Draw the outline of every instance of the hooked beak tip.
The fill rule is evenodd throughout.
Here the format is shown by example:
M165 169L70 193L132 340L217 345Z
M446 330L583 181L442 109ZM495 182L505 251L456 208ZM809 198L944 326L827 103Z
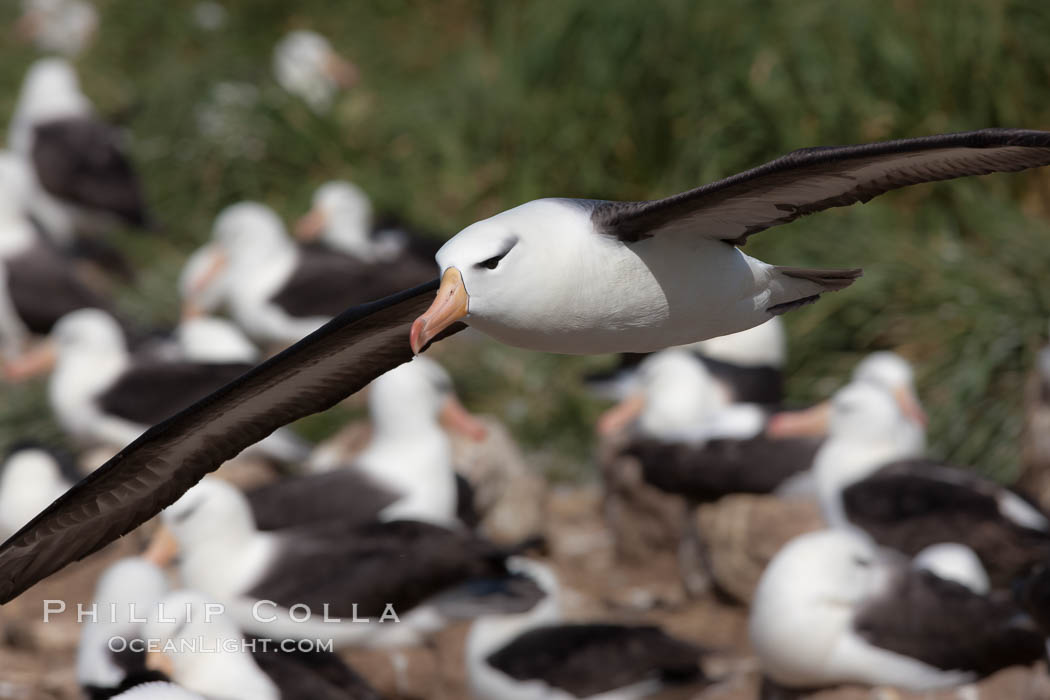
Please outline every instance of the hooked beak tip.
M428 339L425 335L426 325L426 319L422 317L418 317L413 323L410 330L410 345L414 355L419 355L425 346Z
M435 338L444 330L468 314L469 297L463 284L462 277L458 269L450 266L442 276L439 288L430 307L413 322L410 331L410 345L414 353L418 354Z

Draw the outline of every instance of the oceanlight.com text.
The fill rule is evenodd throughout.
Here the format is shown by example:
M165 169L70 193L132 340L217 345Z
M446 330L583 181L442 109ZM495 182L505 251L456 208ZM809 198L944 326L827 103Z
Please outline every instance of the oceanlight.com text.
M273 651L290 652L333 652L334 644L332 639L219 638L199 636L195 637L180 637L176 639L155 639L127 638L115 635L108 640L108 647L111 652L118 653L129 651L136 653L166 653L170 654L231 653L257 652L264 653Z

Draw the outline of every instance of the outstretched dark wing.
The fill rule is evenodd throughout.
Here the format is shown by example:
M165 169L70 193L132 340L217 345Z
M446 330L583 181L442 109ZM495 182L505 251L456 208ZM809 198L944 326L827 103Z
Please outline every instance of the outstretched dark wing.
M51 573L95 551L144 522L172 502L210 471L283 425L310 414L327 409L387 371L412 358L407 337L412 320L426 309L439 282L435 281L378 301L349 309L306 338L193 405L151 429L78 484L0 546L0 603L6 602ZM460 325L450 328L450 333L463 329Z
M125 153L119 131L115 127L91 117L75 117L44 122L36 126L32 151L33 164L42 187L56 197L87 208L106 211L135 226L148 227L150 223L138 179Z
M630 243L664 231L679 229L741 245L750 235L824 209L867 201L882 193L910 185L995 172L1017 171L1050 164L1050 132L1014 129L987 129L983 130L850 146L822 147L798 150L766 164L719 181L660 200L637 202L599 202L591 213L597 229Z

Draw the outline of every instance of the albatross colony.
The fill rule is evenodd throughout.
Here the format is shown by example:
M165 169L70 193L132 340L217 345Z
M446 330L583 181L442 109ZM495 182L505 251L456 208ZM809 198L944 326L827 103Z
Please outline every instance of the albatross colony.
M469 226L447 242L436 255L442 279L347 310L293 346L172 417L154 426L55 502L0 547L0 601L7 602L47 575L98 549L152 517L223 462L284 424L327 408L467 323L503 342L527 348L563 353L645 352L744 330L850 284L861 274L858 269L820 270L774 266L747 256L739 248L752 234L821 210L867 201L882 193L914 184L1003 171L1017 171L1050 164L1050 132L1004 129L985 130L853 146L804 149L726 179L656 201L622 202L552 198L533 201Z

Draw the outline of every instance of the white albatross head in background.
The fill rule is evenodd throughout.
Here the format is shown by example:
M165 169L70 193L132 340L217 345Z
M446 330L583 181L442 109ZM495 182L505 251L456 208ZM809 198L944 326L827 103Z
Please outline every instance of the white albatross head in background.
M0 467L0 537L6 538L15 533L38 513L68 490L75 481L75 475L67 474L53 454L40 446L28 445L11 449Z
M16 30L23 39L31 41L40 49L59 53L72 57L82 52L92 41L97 31L99 22L98 10L87 0L23 0L23 13L16 26Z
M279 540L274 534L257 531L249 501L236 487L216 477L205 477L161 513L161 520L168 532L155 537L155 546L151 545L160 560L168 560L177 550L179 575L182 583L233 607L245 591L273 562L279 552ZM161 554L168 546L173 550Z
M896 353L888 351L877 351L866 356L853 370L850 382L871 384L888 392L897 403L901 414L906 419L899 422L896 439L912 454L920 454L925 450L927 418L917 394L914 382L914 372L909 362ZM770 434L781 437L804 436L822 436L828 433L831 414L831 400L826 400L805 409L779 412L770 421Z
M919 399L915 384L913 368L908 361L896 353L889 351L879 351L870 354L855 367L852 377L853 381L872 382L885 388L892 393L908 422L902 424L901 439L908 442L917 452L925 448L926 430L928 419Z
M639 365L637 391L603 414L597 426L598 432L604 435L616 434L637 419L637 430L642 436L668 442L682 442L698 444L714 438L741 439L752 437L764 429L765 415L756 405L731 403L724 386L715 380L699 358L687 349L674 348L652 354Z
M81 90L77 75L71 63L63 58L45 58L33 63L26 73L8 132L8 146L17 154L28 157L33 146L33 129L39 123L55 119L88 116L93 110L91 103Z
M359 78L358 68L335 52L326 38L315 32L303 30L289 32L276 46L273 55L273 69L278 84L287 91L304 100L314 112L323 113L329 110L338 91L349 88L356 84Z
M313 194L311 210L297 222L293 233L300 240L306 242L321 240L332 247L366 261L373 260L370 236L373 220L373 211L371 200L361 188L347 181L330 181L320 186Z
M229 258L229 263L232 268L249 268L276 255L283 255L294 249L294 244L288 236L282 220L270 207L257 202L245 201L227 207L219 213L213 224L212 237L214 241Z

